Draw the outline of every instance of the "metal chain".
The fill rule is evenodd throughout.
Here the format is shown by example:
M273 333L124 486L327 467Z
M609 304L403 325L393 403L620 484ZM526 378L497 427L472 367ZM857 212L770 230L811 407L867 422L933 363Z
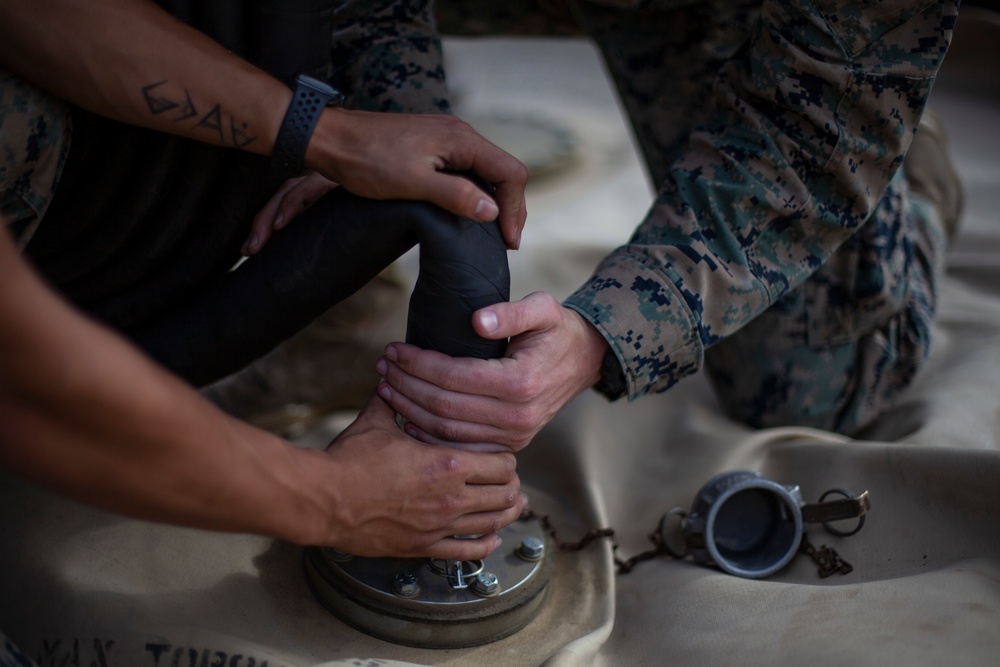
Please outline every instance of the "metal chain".
M814 547L810 542L805 534L803 533L800 549L801 552L809 556L817 565L820 578L826 578L837 572L845 575L853 572L853 566L842 558L833 548L826 545L822 545L818 548Z
M521 514L521 520L538 520L544 530L553 540L560 551L579 551L598 539L609 538L617 574L626 574L632 571L636 564L661 556L668 556L681 560L687 555L678 553L663 540L660 528L666 515L660 519L655 530L646 536L654 547L624 560L617 555L618 545L613 528L591 529L578 541L566 541L560 539L548 515L528 509ZM818 573L821 578L826 578L837 572L845 575L853 572L853 566L842 558L832 547L823 544L818 548L814 547L803 532L799 551L810 557L818 565Z
M553 540L560 551L580 551L592 542L602 538L609 538L617 572L623 574L630 572L637 563L662 555L679 556L663 543L658 530L650 533L648 537L654 545L654 549L638 554L626 560L620 559L617 554L618 547L614 529L610 527L590 530L580 539L576 541L566 541L560 539L547 514L538 513L528 509L521 514L521 520L538 520L544 530Z
M565 551L579 551L595 540L609 537L614 551L618 548L613 528L593 529L588 532L579 540L572 542L559 539L556 529L552 526L549 515L535 512L529 508L521 513L521 520L538 520L544 530L553 540L559 549Z
M646 537L653 543L654 548L635 555L623 561L616 556L614 560L619 574L626 574L632 571L633 567L640 562L646 561L662 555L668 555L675 558L679 557L665 544L658 530L651 533Z

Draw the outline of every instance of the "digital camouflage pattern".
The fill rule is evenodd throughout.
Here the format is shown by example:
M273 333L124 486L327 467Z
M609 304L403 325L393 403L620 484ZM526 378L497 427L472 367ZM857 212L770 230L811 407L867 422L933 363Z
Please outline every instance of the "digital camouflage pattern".
M629 242L602 260L591 279L565 302L601 329L625 370L629 399L665 390L705 365L729 414L756 427L796 423L851 433L885 409L908 384L928 353L935 306L935 279L942 270L943 236L935 211L911 198L899 170L950 42L957 14L956 2L765 1L635 2L609 0L568 5L580 26L599 46L626 108L659 195ZM486 2L439 2L441 29L469 35L484 32ZM539 33L539 16L527 3L512 2L497 22L506 33ZM549 8L547 16L566 16Z
M35 663L29 659L0 631L0 667L35 667Z
M370 2L349 0L336 4L332 57L334 73L331 83L345 94L345 105L352 108L374 111L420 113L450 113L440 42L430 0L379 0Z
M71 131L69 112L65 105L8 73L0 70L0 210L15 238L23 248L37 227L52 197L68 151Z

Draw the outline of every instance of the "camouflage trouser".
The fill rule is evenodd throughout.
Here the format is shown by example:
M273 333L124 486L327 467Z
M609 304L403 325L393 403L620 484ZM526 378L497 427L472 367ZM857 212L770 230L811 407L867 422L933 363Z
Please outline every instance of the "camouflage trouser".
M938 212L924 200L909 196L901 171L867 224L824 265L813 276L735 334L706 351L705 364L724 408L733 416L755 426L800 425L852 433L892 406L914 377L929 353L939 278L943 273L945 238Z
M71 129L69 111L64 104L0 69L0 213L21 247L27 243L40 221L52 197L69 148Z
M36 664L29 659L0 631L0 667L34 667Z
M909 384L928 354L938 278L943 269L944 233L935 209L911 197L900 169L867 222L810 277L754 319L705 350L704 362L724 409L735 418L757 427L797 424L846 432L854 432L889 407ZM724 63L745 48L754 31L749 28L761 5L757 2L641 2L642 7L674 5L665 9L625 10L584 1L507 2L437 0L437 11L441 33L470 36L490 34L492 28L507 35L584 34L592 38L600 49L629 116L654 183L663 183L671 163L682 153L693 128L706 114L716 73Z

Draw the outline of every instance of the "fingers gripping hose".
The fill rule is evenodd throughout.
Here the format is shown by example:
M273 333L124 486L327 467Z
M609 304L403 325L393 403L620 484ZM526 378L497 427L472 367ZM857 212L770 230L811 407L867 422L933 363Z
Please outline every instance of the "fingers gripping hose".
M471 315L476 309L509 299L509 271L504 243L497 222L483 224L456 216L428 203L406 201L378 201L362 199L339 187L319 201L268 242L265 250L198 297L157 322L131 334L134 340L154 358L198 387L236 371L278 345L335 304L354 293L415 244L420 243L420 271L410 302L406 341L454 356L489 358L503 356L507 342L481 339L471 327Z

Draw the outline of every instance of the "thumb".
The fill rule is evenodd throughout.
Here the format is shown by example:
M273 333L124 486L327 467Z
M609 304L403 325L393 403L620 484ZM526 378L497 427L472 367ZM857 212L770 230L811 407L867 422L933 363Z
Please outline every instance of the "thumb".
M562 320L563 308L551 295L543 292L534 292L518 302L502 302L480 309L473 314L473 327L480 336L489 339L509 338L530 331L546 330L555 326Z

